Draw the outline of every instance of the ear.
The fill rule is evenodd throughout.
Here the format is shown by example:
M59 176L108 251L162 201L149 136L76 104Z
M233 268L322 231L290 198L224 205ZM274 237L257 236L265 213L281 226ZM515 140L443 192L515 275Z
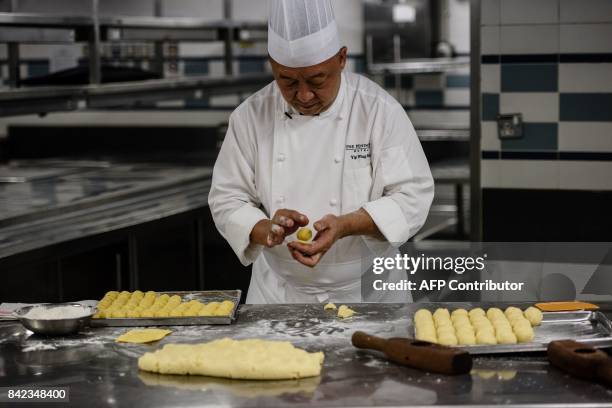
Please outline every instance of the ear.
M345 46L341 48L338 54L340 64L340 68L343 69L345 68L347 57L348 50L346 46Z

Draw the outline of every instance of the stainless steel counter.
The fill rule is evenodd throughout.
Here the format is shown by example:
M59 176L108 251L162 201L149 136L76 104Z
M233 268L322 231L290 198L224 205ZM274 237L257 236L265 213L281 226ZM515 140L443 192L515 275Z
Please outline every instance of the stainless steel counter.
M37 162L37 168L45 171L36 171L31 165L0 168L0 174L11 174L10 179L22 182L0 182L0 259L15 254L70 240L107 232L206 206L212 167L176 164L88 162L84 166L43 162ZM64 170L57 175L45 176L49 169ZM21 179L18 174L24 174L33 180Z
M32 335L16 323L0 324L0 386L64 386L70 388L70 401L77 406L145 406L149 407L180 406L339 406L505 405L510 406L611 406L612 391L601 386L572 378L551 367L543 354L537 354L498 358L476 357L471 375L451 377L425 373L388 362L377 354L355 349L350 345L350 337L356 329L387 337L408 335L413 329L408 316L424 304L362 304L353 306L358 314L350 320L338 320L333 313L323 311L321 305L242 306L237 322L230 326L201 326L173 327L174 332L157 345L133 345L119 344L112 341L127 328L90 329L74 337L47 339ZM138 372L137 357L168 342L201 342L226 336L236 338L260 338L286 340L311 351L320 350L325 352L325 362L321 377L292 381L236 381L197 377L167 376Z

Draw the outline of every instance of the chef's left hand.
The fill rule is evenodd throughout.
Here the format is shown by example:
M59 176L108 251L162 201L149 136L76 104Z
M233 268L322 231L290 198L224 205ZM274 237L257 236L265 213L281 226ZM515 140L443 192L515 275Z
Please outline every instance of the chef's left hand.
M288 248L294 259L303 264L310 267L316 266L322 257L332 246L337 240L343 237L343 226L338 216L329 214L314 223L314 228L317 232L312 242L307 244L295 241L288 243Z

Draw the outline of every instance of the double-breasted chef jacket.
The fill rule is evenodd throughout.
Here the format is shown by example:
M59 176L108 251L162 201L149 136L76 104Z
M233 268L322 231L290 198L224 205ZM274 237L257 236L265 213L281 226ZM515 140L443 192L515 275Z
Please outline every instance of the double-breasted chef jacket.
M434 184L426 158L413 126L402 106L376 83L358 74L342 73L338 95L330 107L317 116L302 116L284 100L275 81L248 98L231 114L227 133L216 162L208 202L217 228L233 249L243 265L254 264L246 303L294 303L379 301L384 302L406 302L412 300L409 292L375 293L361 287L362 276L371 265L371 254L395 256L397 248L417 232L425 222L434 195ZM307 215L311 225L327 214L343 215L363 207L368 213L386 240L363 236L350 236L338 240L314 268L303 265L293 259L285 244L270 248L250 243L250 233L259 220L272 217L277 210L283 208L295 210ZM406 271L392 270L383 278L388 281L398 281L406 278ZM297 238L293 235L286 238L285 243ZM370 293L366 300L363 293Z

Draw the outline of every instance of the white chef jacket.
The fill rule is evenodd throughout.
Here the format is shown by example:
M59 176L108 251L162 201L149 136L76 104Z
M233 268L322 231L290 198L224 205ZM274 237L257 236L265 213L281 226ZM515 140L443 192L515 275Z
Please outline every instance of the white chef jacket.
M410 293L373 293L360 282L373 256L395 256L398 247L416 233L424 223L433 198L433 181L427 161L413 126L401 105L379 86L364 76L343 72L338 94L332 105L318 116L302 116L285 101L277 85L273 82L244 101L231 115L227 133L214 168L211 190L208 199L215 225L245 266L253 263L252 275L246 303L304 303L334 301L343 302L378 301L411 301ZM385 237L385 241L363 236L350 236L338 240L313 269L294 260L285 244L270 249L250 243L250 234L257 221L270 218L281 208L296 210L308 216L311 225L326 214L343 215L364 207ZM407 277L405 271L395 270L382 278L386 281L398 281ZM285 242L295 240L290 235Z

